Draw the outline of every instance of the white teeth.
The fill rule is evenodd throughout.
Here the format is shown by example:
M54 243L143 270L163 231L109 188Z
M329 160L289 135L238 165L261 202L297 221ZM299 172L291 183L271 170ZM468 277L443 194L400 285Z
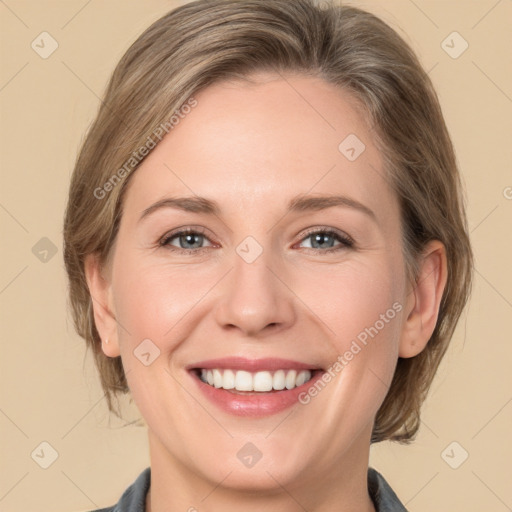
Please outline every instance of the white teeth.
M235 389L241 391L253 391L253 379L251 373L244 371L237 371L235 377Z
M225 389L233 389L235 386L235 373L231 370L224 370L223 379L223 383L222 387Z
M292 389L292 388L296 387L296 371L294 370L290 370L286 375L285 381L285 385L287 389Z
M306 379L306 377L305 372L303 372L301 371L297 376L296 381L296 385L297 387L305 383Z
M283 390L285 387L285 374L284 370L279 370L274 373L273 380L273 389L278 390Z
M274 372L266 371L261 371L253 373L241 370L221 369L202 369L200 373L200 377L202 381L216 388L233 389L240 391L268 392L274 390L292 389L296 387L300 386L311 379L311 371L307 370L295 371L297 370L278 370Z
M273 378L270 372L266 371L262 371L256 373L253 378L253 385L254 391L262 392L271 391L273 386Z
M213 371L213 382L215 387L218 388L222 387L223 383L223 376L221 372L219 370L215 369Z

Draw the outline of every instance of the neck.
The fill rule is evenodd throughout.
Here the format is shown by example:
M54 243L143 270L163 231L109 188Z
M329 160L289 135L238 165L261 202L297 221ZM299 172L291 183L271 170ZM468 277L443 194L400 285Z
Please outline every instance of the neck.
M375 512L375 508L368 492L367 481L369 446L366 436L354 442L346 453L331 467L318 467L292 481L280 482L268 471L259 489L247 488L237 485L235 471L226 471L226 475L219 481L210 480L172 456L150 431L149 435L151 467L151 487L146 500L146 512L164 512L170 510L182 510L190 512L211 512L221 510L225 512L258 512L262 510L278 510L282 512L296 512L301 509L310 512Z

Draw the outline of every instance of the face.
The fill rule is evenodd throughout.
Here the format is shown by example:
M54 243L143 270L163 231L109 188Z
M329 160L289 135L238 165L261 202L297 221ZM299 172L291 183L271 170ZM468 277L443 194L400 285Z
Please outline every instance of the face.
M292 75L255 75L255 83L221 82L195 95L198 104L161 142L131 177L124 199L122 219L107 274L109 306L118 322L106 355L122 357L131 393L149 428L151 455L217 483L230 474L229 485L244 488L310 485L313 479L328 479L354 464L367 463L372 424L392 379L399 352L407 294L398 202L389 186L374 136L348 93L319 79Z

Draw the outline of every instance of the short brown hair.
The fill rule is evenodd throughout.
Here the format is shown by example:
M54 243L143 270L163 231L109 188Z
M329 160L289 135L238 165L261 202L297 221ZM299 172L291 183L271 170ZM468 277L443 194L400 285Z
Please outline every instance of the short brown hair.
M388 180L396 192L400 204L404 254L408 278L416 279L418 257L429 240L440 240L447 249L448 278L435 329L425 349L413 358L399 358L390 389L376 416L371 441L393 440L405 443L413 439L420 425L420 409L469 295L472 278L472 258L459 173L453 148L432 83L406 42L388 25L373 15L357 8L324 3L321 8L312 0L199 0L184 5L168 13L153 24L131 45L114 70L96 118L81 148L72 177L64 226L64 258L69 280L69 296L76 330L92 349L110 410L114 411L112 399L118 392L127 393L128 387L120 357L110 358L103 354L92 311L92 299L87 286L84 269L84 256L96 252L105 263L115 239L122 211L123 190L137 166L101 199L97 193L125 164L134 150L143 146L153 132L195 93L213 83L225 79L245 79L252 71L293 72L321 78L351 93L372 126L384 160Z

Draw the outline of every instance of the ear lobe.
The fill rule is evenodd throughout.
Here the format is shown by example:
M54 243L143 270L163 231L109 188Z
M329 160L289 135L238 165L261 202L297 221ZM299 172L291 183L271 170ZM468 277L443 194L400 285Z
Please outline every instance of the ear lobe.
M117 331L117 323L113 305L111 284L107 278L105 278L102 272L103 269L98 254L90 254L85 257L84 267L88 288L90 293L96 328L101 338L102 348L103 352L109 357L116 357L120 355Z
M441 301L447 280L447 263L445 246L440 241L435 240L428 243L422 254L416 282L413 289L408 293L406 312L407 317L403 327L399 350L399 356L403 358L413 357L420 353L426 346L431 337L437 322Z

